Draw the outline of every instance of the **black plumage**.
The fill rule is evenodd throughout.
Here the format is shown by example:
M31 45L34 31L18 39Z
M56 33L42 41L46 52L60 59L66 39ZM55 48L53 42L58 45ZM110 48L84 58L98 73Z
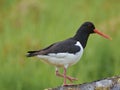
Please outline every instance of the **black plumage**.
M80 47L76 45L74 44L76 44L76 40L74 40L71 38L69 39L67 39L67 40L56 43L53 44L41 50L35 51L28 51L29 54L26 56L30 57L38 55L47 55L51 53L56 53L54 54L61 53L70 53L74 54L79 51L80 51Z

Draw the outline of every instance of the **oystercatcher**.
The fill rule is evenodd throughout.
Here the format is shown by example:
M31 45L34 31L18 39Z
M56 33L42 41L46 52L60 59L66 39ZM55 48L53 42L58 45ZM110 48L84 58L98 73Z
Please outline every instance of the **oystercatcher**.
M46 62L55 66L56 68L56 75L60 77L63 77L64 78L64 82L63 85L69 85L65 83L67 78L70 82L74 82L73 81L78 79L76 78L74 78L66 75L66 69L70 66L78 62L80 59L83 53L84 49L86 46L88 38L90 34L96 33L104 37L105 38L112 40L111 39L108 35L106 35L103 33L97 30L92 22L86 22L84 23L83 23L74 36L63 41L58 42L54 43L47 47L43 49L35 51L28 51L27 57L31 57L36 56ZM62 67L64 68L64 70L63 74L60 74L59 72L59 68Z

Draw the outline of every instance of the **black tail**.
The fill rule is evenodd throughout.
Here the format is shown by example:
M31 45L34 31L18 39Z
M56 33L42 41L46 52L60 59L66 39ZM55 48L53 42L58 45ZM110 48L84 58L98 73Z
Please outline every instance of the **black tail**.
M27 53L29 54L25 55L28 57L32 57L37 55L37 51L28 51Z

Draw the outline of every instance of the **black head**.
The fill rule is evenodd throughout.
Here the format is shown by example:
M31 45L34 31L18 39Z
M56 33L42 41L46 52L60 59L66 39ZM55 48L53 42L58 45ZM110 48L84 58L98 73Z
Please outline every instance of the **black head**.
M79 30L88 34L94 33L95 26L94 25L92 22L86 22L82 24Z
M96 29L93 23L91 22L85 22L85 24L84 22L78 31L80 31L84 33L85 32L87 34L95 33L100 35L105 38L112 40L113 39L109 36L103 33Z
M95 27L92 22L87 22L83 23L76 33L74 37L73 38L78 41L80 41L81 45L82 43L83 48L85 48L88 38L90 34L94 33Z
M103 36L103 37L111 40L111 38L107 35L103 33L96 29L95 28L94 24L91 22L86 22L82 24L80 28L79 28L77 32L73 38L78 41L80 41L83 47L84 48L85 48L87 41L88 38L90 34L95 33L99 34L99 35Z

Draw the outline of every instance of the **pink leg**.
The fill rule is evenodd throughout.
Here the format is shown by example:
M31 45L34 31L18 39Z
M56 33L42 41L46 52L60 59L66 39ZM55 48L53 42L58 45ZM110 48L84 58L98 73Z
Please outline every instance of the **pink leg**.
M64 68L64 75L63 73L64 77L64 83L63 84L64 86L67 85L66 82L66 77L67 79L66 72L66 68Z
M64 74L60 74L58 70L56 70L56 76L57 76L65 78L66 77L66 79L68 79L71 83L75 80L79 80L77 78L69 77L71 76L65 76L66 73L66 68L64 68ZM67 81L65 80L64 80L65 83Z

